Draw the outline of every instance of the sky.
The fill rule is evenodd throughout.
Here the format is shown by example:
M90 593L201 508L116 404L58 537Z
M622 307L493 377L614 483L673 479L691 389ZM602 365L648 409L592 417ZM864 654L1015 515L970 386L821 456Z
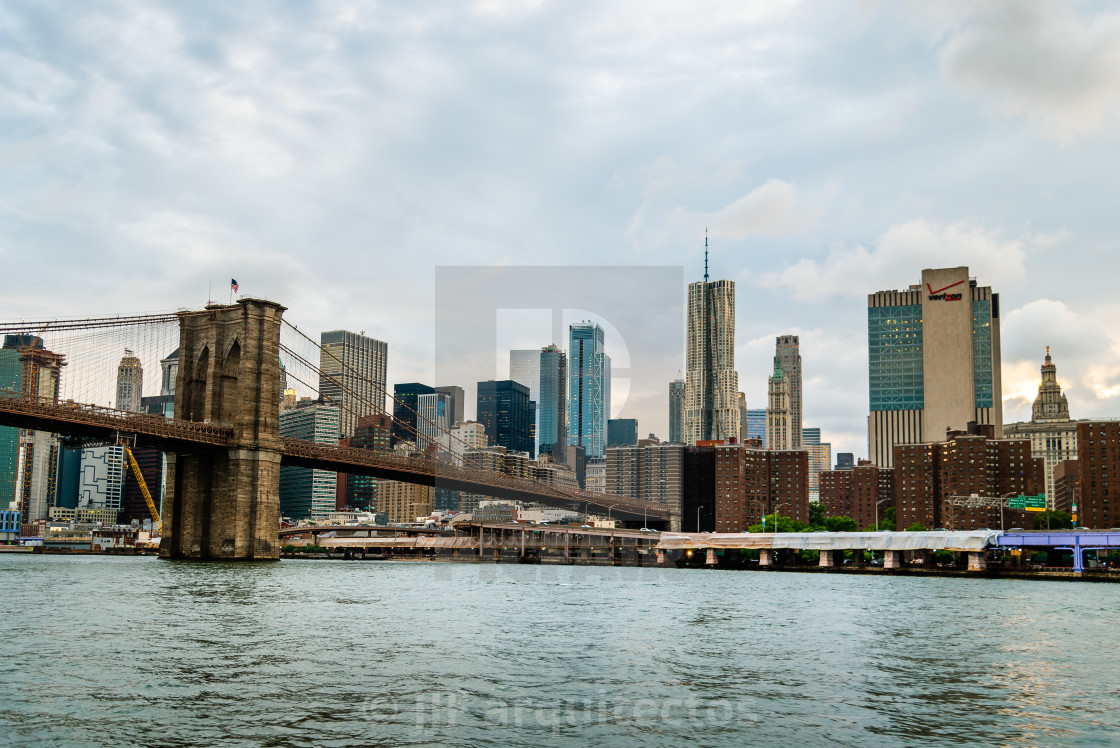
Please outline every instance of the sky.
M1075 418L1120 416L1120 302L1117 298L1120 146L1120 9L1105 2L611 2L478 0L474 2L9 2L0 5L0 320L161 311L226 299L229 278L238 278L241 294L281 301L302 330L359 329L389 343L389 382L435 381L439 268L529 266L562 270L663 266L683 278L677 300L622 283L612 327L625 330L684 298L684 283L701 279L706 228L712 278L736 281L736 364L749 407L763 407L776 335L799 334L803 361L805 426L819 426L834 450L866 455L867 377L866 294L919 282L921 268L963 265L1001 295L1005 421L1027 420L1048 344ZM640 431L667 436L667 378L663 392L629 387L615 414L639 419ZM512 326L494 333L500 344L521 349L553 342ZM683 321L662 336L679 339L679 367L684 366Z

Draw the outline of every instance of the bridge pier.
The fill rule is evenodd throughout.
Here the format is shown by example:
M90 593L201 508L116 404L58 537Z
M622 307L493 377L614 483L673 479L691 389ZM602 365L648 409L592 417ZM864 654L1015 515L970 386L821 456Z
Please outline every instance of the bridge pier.
M160 554L161 558L208 560L275 560L279 558L279 478L281 451L279 432L279 335L284 306L263 300L243 299L234 305L209 307L205 312L180 313L179 369L176 384L175 418L232 427L233 434L227 449L168 455L168 486Z
M896 551L888 550L884 552L884 569L897 569L901 568L901 551Z
M768 567L773 565L774 561L773 556L775 552L771 549L760 549L759 553L760 553L759 565L762 567Z
M968 552L968 563L967 567L968 571L985 571L987 567L986 560L986 552L982 551L977 552Z
M837 551L829 550L821 550L819 553L819 561L818 565L823 568L832 568L835 564L834 555Z
M705 565L710 566L714 566L718 565L718 560L715 548L708 548L706 555Z

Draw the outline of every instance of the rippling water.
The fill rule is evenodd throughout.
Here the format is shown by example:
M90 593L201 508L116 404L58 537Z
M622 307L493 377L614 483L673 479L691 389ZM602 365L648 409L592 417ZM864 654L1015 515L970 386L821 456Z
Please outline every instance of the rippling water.
M205 746L215 744L291 746L396 745L822 745L1090 745L1120 741L1120 586L1090 583L591 567L479 566L423 563L291 561L259 565L191 564L145 558L6 556L0 556L0 584L5 608L0 654L0 744Z

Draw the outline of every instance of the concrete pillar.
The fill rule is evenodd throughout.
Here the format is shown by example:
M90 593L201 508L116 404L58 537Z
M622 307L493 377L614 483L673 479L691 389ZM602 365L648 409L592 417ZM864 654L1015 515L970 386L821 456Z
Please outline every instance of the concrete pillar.
M760 549L760 555L759 566L769 566L773 565L773 550L769 549Z
M707 549L705 564L709 566L714 566L718 564L718 560L716 552L714 548Z
M982 551L977 552L968 552L968 564L967 569L970 571L983 571L987 569L986 560L986 552Z
M656 560L658 564L665 564L667 560L665 550L661 549L657 549L656 554Z
M819 553L819 567L829 568L833 567L835 564L834 554L838 552L831 550L821 550Z
M206 560L274 560L279 558L279 474L281 454L278 399L280 382L279 339L284 306L263 300L244 299L233 305L210 307L202 311L180 313L179 369L176 384L175 418L229 427L233 431L227 448L169 455L161 557Z
M901 551L893 551L889 550L885 551L884 564L884 569L896 569L901 568Z

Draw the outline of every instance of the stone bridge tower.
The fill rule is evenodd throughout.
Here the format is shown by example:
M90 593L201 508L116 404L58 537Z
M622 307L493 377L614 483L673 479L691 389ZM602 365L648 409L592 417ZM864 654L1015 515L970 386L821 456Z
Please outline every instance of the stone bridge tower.
M233 433L228 449L168 455L168 490L164 510L160 557L208 560L278 560L280 450L279 425L280 366L279 361L280 324L285 307L265 300L243 299L233 305L211 306L201 312L180 312L179 368L176 383L175 418L230 427Z

